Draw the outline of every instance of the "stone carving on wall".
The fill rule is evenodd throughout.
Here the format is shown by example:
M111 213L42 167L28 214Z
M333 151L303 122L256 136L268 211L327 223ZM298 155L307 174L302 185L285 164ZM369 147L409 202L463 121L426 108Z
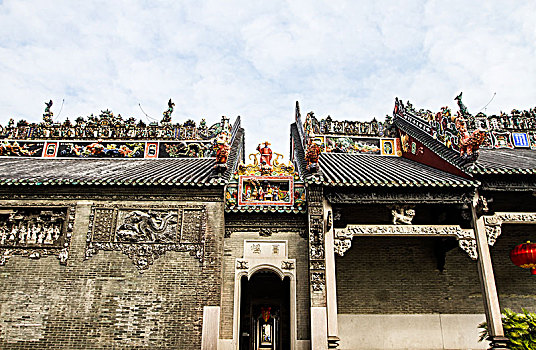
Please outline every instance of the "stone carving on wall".
M308 190L309 212L308 218L309 220L309 265L310 273L309 275L311 292L316 294L311 300L311 305L316 306L325 306L326 301L325 297L325 233L326 223L324 219L323 192L321 188L317 187L313 187Z
M91 213L89 230L87 235L86 260L101 250L121 251L131 259L138 269L142 270L146 269L158 258L168 251L187 252L202 262L204 257L204 248L207 214L205 205L180 205L165 207L150 207L94 206Z
M281 269L284 270L293 270L294 268L294 261L282 261L281 264Z
M315 261L311 261L310 264L310 269L313 270L325 270L325 261L323 260L319 260Z
M478 256L476 248L476 241L472 229L463 229L457 225L413 225L409 226L397 225L348 225L343 229L335 229L334 249L338 255L343 256L351 246L353 237L360 236L395 236L399 235L406 236L455 236L458 240L459 246L469 255L471 259L476 260Z
M403 206L397 206L391 210L393 218L392 221L394 225L401 224L411 225L412 223L413 218L415 215L415 210L414 208L410 208Z
M305 233L307 231L303 228L285 227L262 227L258 228L245 226L241 225L237 225L227 226L226 224L225 231L225 238L229 238L233 232L254 232L258 233L262 237L269 237L273 235L272 234L293 232L298 234L301 237L305 238Z
M351 192L345 193L341 192L327 193L327 198L330 203L341 204L371 203L375 204L380 203L400 203L400 202L416 204L425 203L464 203L465 201L466 195L459 193L434 193L430 192L420 193L407 193L385 192Z
M323 231L324 224L323 220L321 216L311 216L310 221L310 233L309 238L310 242L310 255L311 259L324 259L324 229Z
M311 275L311 283L313 292L320 292L324 291L325 287L325 273L323 272L312 272Z
M14 255L20 255L35 259L50 255L56 255L61 265L66 265L69 254L69 250L73 227L75 212L74 206L68 207L3 207L0 211L0 266L5 264L10 257Z
M488 242L489 245L493 246L500 235L501 235L502 231L501 225L505 223L510 224L536 224L536 213L518 212L497 212L493 215L489 216L483 216L485 225Z
M249 269L249 265L247 260L237 260L236 263L236 269L241 270L245 270Z

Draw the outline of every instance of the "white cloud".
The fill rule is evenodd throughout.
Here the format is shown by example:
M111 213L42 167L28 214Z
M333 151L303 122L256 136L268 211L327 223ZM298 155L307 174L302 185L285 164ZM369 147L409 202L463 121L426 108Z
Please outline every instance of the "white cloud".
M487 112L536 106L536 23L533 19L536 3L529 1L504 2L384 1L379 2L331 1L271 1L262 3L247 1L202 1L189 4L170 1L86 2L57 1L53 4L36 1L3 1L0 8L0 122L14 116L34 121L40 120L46 100L55 100L54 110L57 115L63 98L65 102L61 117L87 115L108 108L125 116L144 117L138 103L152 116L159 119L170 96L176 102L174 121L206 118L209 123L217 122L221 115L242 116L246 131L247 151L253 152L257 143L267 139L272 141L274 151L287 154L289 129L296 99L300 101L303 113L312 110L320 117L330 115L336 119L369 119L391 113L395 96L412 100L416 107L437 110L446 104L455 109L454 96L464 90L464 103L475 113L497 93Z

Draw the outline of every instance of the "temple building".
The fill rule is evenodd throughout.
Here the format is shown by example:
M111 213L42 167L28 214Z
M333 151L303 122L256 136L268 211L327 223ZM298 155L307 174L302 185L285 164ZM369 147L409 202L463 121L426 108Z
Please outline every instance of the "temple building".
M204 120L172 123L173 103L170 99L161 121L147 124L103 110L98 116L55 122L49 101L41 123L11 120L0 128L0 335L0 349L218 349L222 350L419 349L503 349L508 347L501 321L502 308L536 310L536 244L532 226L536 221L536 109L490 116L470 113L458 95L456 113L447 106L434 113L396 99L392 116L368 122L317 118L312 111L303 117L297 102L290 130L290 155L271 148L270 140L258 140L257 150L244 150L245 133L240 120L225 118L210 127ZM479 324L487 321L490 337L479 343Z

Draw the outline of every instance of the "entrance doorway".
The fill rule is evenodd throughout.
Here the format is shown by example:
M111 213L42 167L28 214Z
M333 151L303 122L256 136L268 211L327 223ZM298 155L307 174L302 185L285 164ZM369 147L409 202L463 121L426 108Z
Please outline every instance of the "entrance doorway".
M240 323L239 342L239 350L290 350L291 327L290 312L290 278L286 277L282 280L278 275L268 270L262 270L253 274L249 280L245 275L241 279Z

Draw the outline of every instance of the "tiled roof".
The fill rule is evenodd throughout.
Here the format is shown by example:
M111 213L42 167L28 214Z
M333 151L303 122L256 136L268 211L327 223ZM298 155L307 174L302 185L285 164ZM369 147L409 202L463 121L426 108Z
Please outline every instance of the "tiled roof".
M449 148L442 143L435 139L430 135L419 129L408 122L396 116L395 117L394 122L395 126L420 142L429 149L443 159L449 163L460 169L463 169L463 167L466 162L460 157L459 153Z
M455 166L459 169L469 174L536 174L536 151L528 149L511 149L507 148L501 149L480 149L477 161L473 164L465 162L456 151L450 149L440 142L436 140L428 134L422 131L401 118L395 118L395 125L402 130L422 143L433 152L449 163Z
M310 174L307 170L307 165L305 159L305 151L303 148L301 139L298 130L296 123L291 123L291 138L294 143L294 150L290 149L295 153L293 154L295 161L296 169L302 177L310 176Z
M222 178L215 176L213 168L215 163L214 158L151 159L130 159L126 160L114 159L37 159L27 158L23 159L3 158L0 161L0 185L118 185L145 186L149 185L178 186L203 186L220 185L225 182Z
M331 153L322 153L319 160L319 166L322 176L322 180L307 179L308 182L322 183L328 186L383 187L473 187L478 185L478 181L467 179L438 170L402 157L389 157L355 154Z
M536 174L536 151L528 149L480 149L480 155L475 165L466 169L469 173L478 174Z
M233 138L231 142L229 155L227 161L227 169L223 176L227 182L232 177L237 167L240 162L244 162L244 130L238 125L237 129L233 133Z

